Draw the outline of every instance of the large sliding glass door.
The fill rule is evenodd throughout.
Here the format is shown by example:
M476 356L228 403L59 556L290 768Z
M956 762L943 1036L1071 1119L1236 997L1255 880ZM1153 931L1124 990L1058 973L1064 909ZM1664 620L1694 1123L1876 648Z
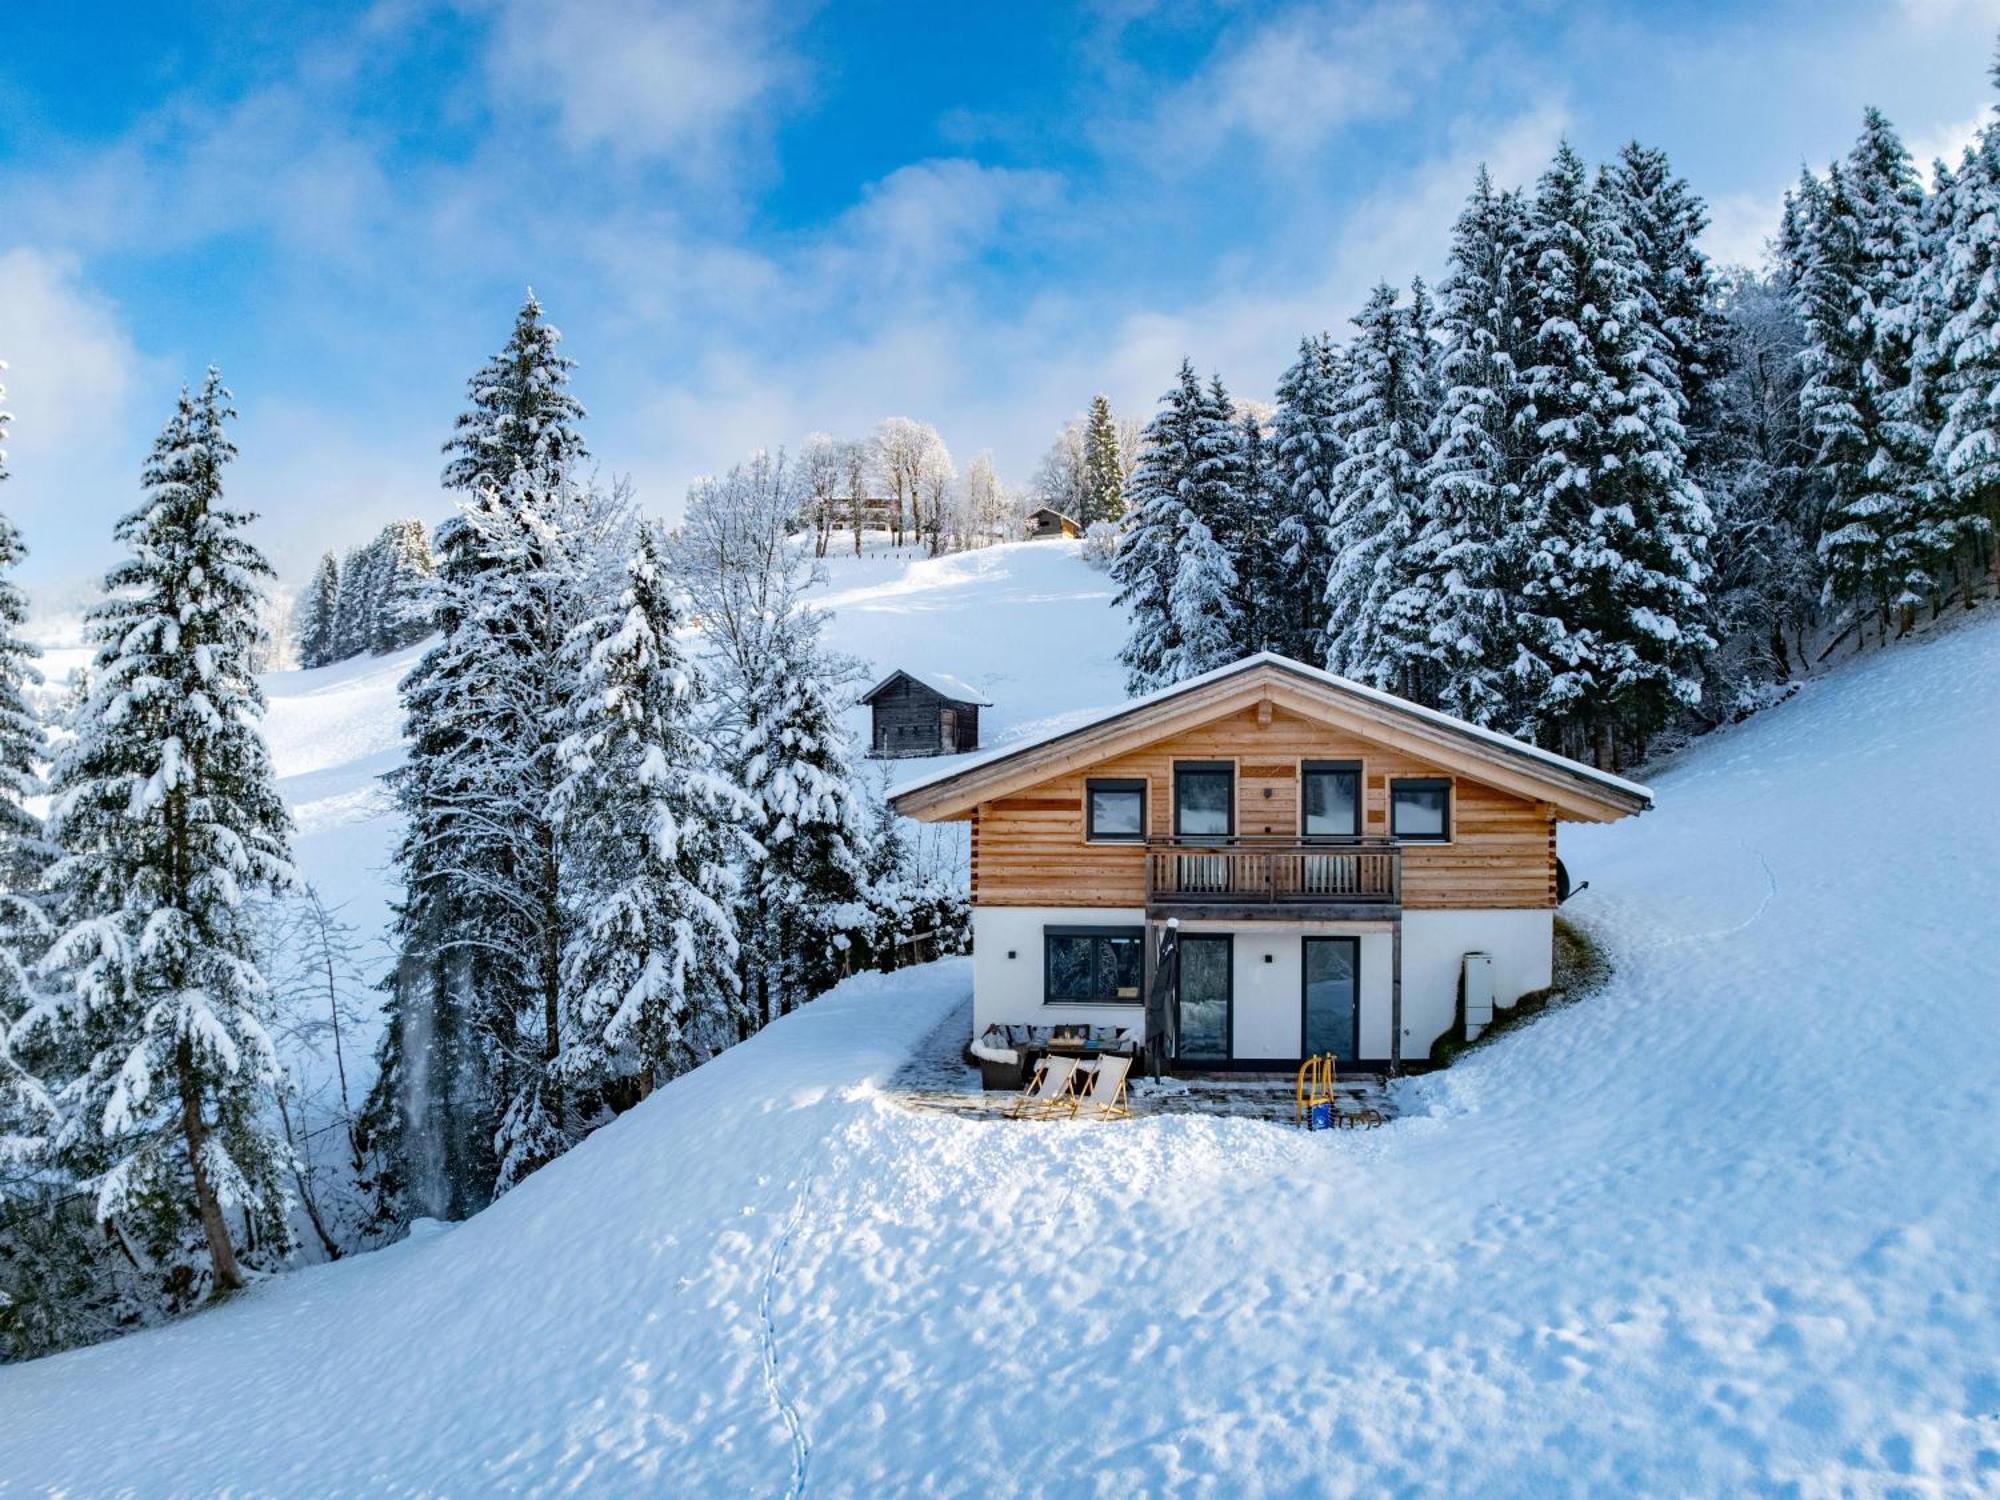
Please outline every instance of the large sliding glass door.
M1359 939L1352 937L1311 937L1304 939L1302 1019L1303 1054L1309 1056L1331 1053L1342 1062L1356 1061L1358 1054Z
M1227 1062L1231 1055L1231 1029L1233 942L1228 934L1182 934L1178 940L1179 981L1177 995L1178 1016L1176 1062L1194 1064Z

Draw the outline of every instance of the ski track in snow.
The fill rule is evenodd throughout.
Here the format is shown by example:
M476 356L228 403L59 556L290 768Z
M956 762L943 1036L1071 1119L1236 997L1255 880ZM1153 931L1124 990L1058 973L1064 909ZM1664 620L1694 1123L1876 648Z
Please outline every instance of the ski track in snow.
M782 1425L795 1489L830 1495L1904 1495L2000 1495L2000 836L1991 809L2000 740L2000 620L1862 660L1682 754L1654 780L1659 809L1614 827L1563 827L1563 857L1591 887L1571 904L1617 965L1608 987L1403 1090L1403 1117L1359 1138L1202 1117L1031 1126L915 1113L880 1086L969 992L964 960L856 979L662 1090L467 1223L257 1285L228 1304L157 1331L0 1372L0 1491L86 1495L776 1494ZM869 558L835 567L834 643L871 663L960 674L997 699L987 738L1118 699L1117 619L1069 546L1041 543L938 564ZM351 913L382 912L393 819L356 795L394 756L394 659L273 680L273 749L288 797L319 809L300 861ZM765 1183L798 1181L790 1208Z
M766 1270L759 1307L765 1384L771 1400L787 1428L792 1450L792 1472L786 1500L797 1500L804 1495L811 1447L804 1421L794 1401L785 1395L778 1373L778 1338L773 1313L773 1297L782 1278L784 1257L806 1213L814 1185L814 1167L809 1160L803 1165L803 1178L791 1210L773 1246Z

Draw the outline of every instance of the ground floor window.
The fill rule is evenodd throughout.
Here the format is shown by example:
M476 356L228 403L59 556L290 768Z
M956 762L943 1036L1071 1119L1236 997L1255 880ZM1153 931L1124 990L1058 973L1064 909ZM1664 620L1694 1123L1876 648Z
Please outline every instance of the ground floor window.
M1310 1057L1330 1053L1345 1063L1358 1058L1359 940L1353 937L1309 937L1304 939L1302 1013L1303 1054Z
M1144 928L1049 927L1045 929L1045 1003L1096 1004L1137 1003L1141 998Z

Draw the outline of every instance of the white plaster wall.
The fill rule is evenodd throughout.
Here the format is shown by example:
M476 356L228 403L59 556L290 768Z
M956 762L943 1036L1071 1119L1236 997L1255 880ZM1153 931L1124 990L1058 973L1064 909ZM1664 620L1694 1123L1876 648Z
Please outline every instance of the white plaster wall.
M1361 940L1361 970L1362 992L1357 1046L1361 1057L1370 1060L1385 1060L1389 1057L1392 1026L1393 964L1393 937L1387 932L1363 933Z
M1553 911L1525 910L1415 911L1404 914L1403 982L1404 1060L1426 1060L1431 1042L1456 1024L1458 984L1464 953L1483 950L1492 956L1496 1005L1511 1006L1521 995L1551 984Z
M1234 992L1232 1041L1233 1055L1239 1058L1294 1058L1299 1055L1300 1037L1301 932L1296 928L1234 927Z
M973 911L974 1011L973 1035L978 1036L990 1024L1075 1025L1143 1028L1143 1005L1044 1005L1044 927L1052 925L1144 928L1143 909L1055 908L976 906Z
M1463 954L1475 950L1492 954L1496 1001L1503 1006L1551 982L1552 914L1548 910L1406 911L1403 946L1403 1058L1413 1063L1427 1059L1431 1042L1456 1024L1457 991ZM990 907L974 908L974 1035L990 1024L1108 1025L1143 1029L1143 1005L1043 1005L1043 928L1051 925L1144 927L1141 909ZM1254 923L1230 924L1193 920L1182 923L1183 932L1226 931L1234 935L1234 1052L1240 1058L1290 1058L1299 1055L1301 938L1344 935L1340 924L1305 926ZM1360 1053L1370 1060L1387 1059L1390 1051L1393 939L1387 931L1363 931L1361 937Z

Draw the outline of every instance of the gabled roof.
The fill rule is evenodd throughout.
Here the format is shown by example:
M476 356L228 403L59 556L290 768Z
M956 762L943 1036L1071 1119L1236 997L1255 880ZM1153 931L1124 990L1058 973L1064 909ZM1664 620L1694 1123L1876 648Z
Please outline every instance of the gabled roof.
M929 671L920 674L903 669L896 669L886 676L857 701L868 704L899 678L907 678L949 700L979 706L991 706L991 702L969 684L951 674Z
M890 794L896 811L928 822L964 818L980 803L1130 751L1179 731L1266 702L1331 723L1522 797L1550 803L1565 820L1607 822L1651 808L1653 796L1648 788L1541 748L1278 654L1263 651L1203 675L1138 698L1060 729L993 750L904 783Z
M1080 525L1077 519L1053 507L1047 506L1040 506L1027 513L1030 519L1043 515L1052 516L1059 520L1067 522L1072 525Z

